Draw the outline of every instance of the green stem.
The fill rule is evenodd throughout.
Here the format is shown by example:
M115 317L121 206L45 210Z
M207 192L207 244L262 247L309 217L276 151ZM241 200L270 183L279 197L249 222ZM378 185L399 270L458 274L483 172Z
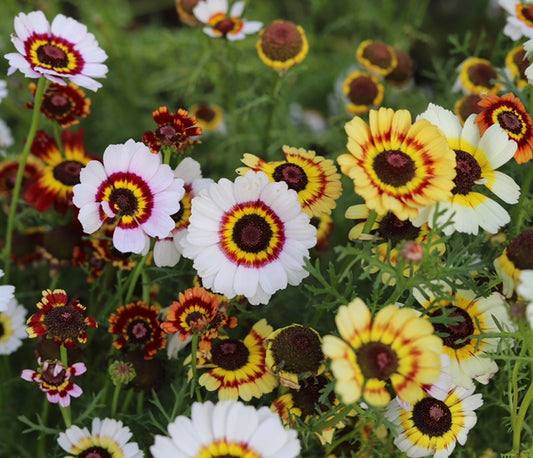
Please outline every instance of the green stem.
M111 407L111 418L115 418L116 416L118 406L118 402L121 389L122 385L121 383L117 383L114 390Z
M197 382L198 375L197 374L197 352L199 341L199 333L194 333L192 337L191 346L191 366L192 376L190 392L191 399L196 392L197 401L202 402L201 395Z
M46 444L46 435L41 432L38 439L37 453L37 457L41 457L45 458L48 456ZM46 425L48 417L50 403L45 396L43 399L43 404L41 412L41 424Z
M137 414L140 415L143 413L144 395L144 393L146 392L142 391L138 394L137 401Z
M124 299L124 303L126 304L130 303L131 299L132 298L137 281L142 272L143 268L145 265L148 257L153 246L154 239L153 238L151 244L152 244L151 248L146 255L143 256L138 262L129 279L129 284L128 289L126 295Z
M72 424L70 405L66 407L62 407L60 404L60 410L63 417L66 428L69 428ZM60 347L60 356L61 362L65 368L69 367L68 361L67 348L62 344Z
M275 110L279 96L283 80L283 75L276 74L275 79L269 99L269 112L268 110L264 131L262 146L264 152L267 153L270 140L273 121Z
M371 210L369 215L366 221L362 231L361 234L369 234L372 228L377 217L377 213L375 210Z
M126 412L133 397L134 393L134 389L129 389L129 391L127 392L125 400L121 407L121 412Z
M18 202L21 190L25 167L38 127L41 106L44 93L48 84L48 80L44 77L40 77L35 95L34 107L30 127L19 163L16 179L9 210L6 234L6 238L4 252L5 265L4 274L4 283L9 283L11 264L11 254L13 239L14 224Z

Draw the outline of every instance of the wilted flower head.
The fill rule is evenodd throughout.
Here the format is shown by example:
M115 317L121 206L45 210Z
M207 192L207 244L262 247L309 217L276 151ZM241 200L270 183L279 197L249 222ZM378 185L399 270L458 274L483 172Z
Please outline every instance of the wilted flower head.
M18 52L4 55L9 62L8 76L19 70L28 78L39 78L43 76L50 80L59 84L65 84L64 77L82 87L95 91L102 85L93 78L104 78L109 68L102 63L107 59L106 53L100 48L93 34L88 32L86 26L73 19L60 14L56 16L50 25L42 11L34 11L27 14L21 12L14 20L15 34L12 34L11 39Z

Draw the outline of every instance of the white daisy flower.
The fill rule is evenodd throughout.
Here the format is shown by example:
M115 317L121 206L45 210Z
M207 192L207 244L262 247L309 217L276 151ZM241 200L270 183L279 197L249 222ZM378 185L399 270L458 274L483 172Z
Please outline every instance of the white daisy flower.
M522 297L529 302L526 308L526 317L529 323L531 328L533 329L533 270L523 270L519 276L519 283L516 289L517 293Z
M203 403L194 402L191 411L191 418L179 415L168 427L169 437L159 435L155 435L155 443L149 448L154 458L180 457L185 458L194 458L200 456L252 456L260 458L291 458L299 456L300 446L296 431L284 427L279 416L267 407L256 408L252 406L248 406L238 401L230 400L214 404L210 401Z
M9 62L8 76L19 69L27 78L39 78L43 76L52 81L62 85L66 84L63 77L82 87L95 91L102 85L93 78L104 78L108 70L107 66L102 63L107 59L106 53L99 47L94 35L88 32L86 26L73 19L59 13L50 24L42 11L34 11L27 14L21 12L14 20L15 33L11 35L11 40L18 52L6 54L5 57Z
M450 111L430 103L428 109L417 118L426 119L440 128L456 155L456 176L454 180L455 185L450 199L425 208L420 213L414 224L418 226L426 222L432 227L437 209L439 213L436 223L439 227L451 222L443 228L443 232L448 235L456 231L477 235L480 228L490 233L497 233L499 229L510 221L510 215L498 202L475 190L477 186L483 186L509 205L517 202L520 194L520 188L511 177L496 170L514 156L517 146L497 124L491 125L482 137L475 122L476 114L470 115L462 127L459 118Z
M275 292L290 285L296 286L309 274L304 268L304 259L309 257L309 251L316 243L316 229L310 222L310 217L302 211L296 191L288 189L286 182L271 182L264 172L249 171L246 175L236 178L235 182L223 179L200 192L193 200L187 238L183 243L183 256L194 260L193 266L202 280L203 286L224 295L230 299L238 295L243 295L254 305L267 303Z
M533 3L528 1L520 0L499 0L499 5L508 13L507 22L504 28L503 33L514 41L517 41L523 37L529 38L533 38Z
M0 103L6 96L7 98L8 93L7 86L7 82L4 80L0 80Z
M22 344L22 340L28 337L26 330L26 318L27 310L23 306L19 304L15 298L11 298L7 304L7 309L0 313L0 355L8 355L16 351Z
M14 140L12 136L11 130L7 124L0 118L0 154L5 155L5 149L8 148L14 144Z
M9 302L14 298L15 286L11 285L0 285L0 312L7 311ZM4 277L4 272L0 268L0 278Z
M104 456L130 458L140 458L144 457L144 453L140 450L136 442L129 442L132 436L131 430L120 421L108 418L94 418L92 421L92 428L90 432L86 427L82 428L74 425L69 428L64 432L61 432L58 438L58 443L65 451L69 453L69 457L76 456Z

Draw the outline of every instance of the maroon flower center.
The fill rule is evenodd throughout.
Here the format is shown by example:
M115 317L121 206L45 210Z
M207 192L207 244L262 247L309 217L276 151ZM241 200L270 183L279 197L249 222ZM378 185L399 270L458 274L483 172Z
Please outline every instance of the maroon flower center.
M387 69L391 66L393 57L388 46L384 43L379 41L374 41L365 46L362 54L364 58L371 62L373 64L381 68Z
M128 334L129 340L133 343L144 344L150 340L152 336L152 328L150 322L146 321L146 319L138 318L131 321L128 325L126 331L127 336Z
M470 154L461 150L455 150L456 158L456 176L453 180L455 186L452 190L453 194L467 195L471 192L474 186L475 182L481 178L481 168L475 158Z
M407 240L416 240L420 232L420 228L416 227L408 220L401 220L393 214L389 212L387 215L385 215L379 223L378 234L384 239L391 242L391 246L395 247L399 242Z
M399 366L398 361L398 357L395 351L388 345L378 342L369 342L357 350L357 361L365 378L376 378L380 380L388 380L391 375L396 372Z
M478 102L481 101L481 97L476 94L471 94L464 97L461 102L459 106L459 110L460 116L462 120L466 120L470 114L478 114L484 109L478 105Z
M533 6L531 5L522 5L522 9L521 12L522 14L528 21L533 22Z
M163 126L158 129L158 133L163 137L169 140L171 140L176 134L176 130L173 126L169 125L164 125L166 126Z
M316 373L323 361L324 357L321 347L321 342L318 335L311 329L307 327L299 325L293 325L282 330L271 342L271 349L274 361L274 369L287 371L298 374L306 372Z
M236 245L243 251L251 253L258 253L267 249L273 234L272 229L266 220L257 214L248 214L240 218L235 224L233 229L232 238Z
M381 181L386 184L396 187L400 187L406 185L415 175L415 164L411 157L402 151L398 150L388 150L380 153L374 158L373 168Z
M215 111L211 109L208 105L202 104L196 111L196 117L207 122L209 122L214 119L216 115Z
M55 179L61 183L66 186L73 186L80 183L80 172L84 165L77 161L64 161L59 164L53 169L53 175Z
M452 415L450 410L444 402L433 398L428 397L421 400L414 405L412 415L413 422L419 431L431 437L437 437L442 436L449 431L452 425Z
M468 76L470 80L474 85L483 87L492 88L494 84L490 81L497 79L498 76L495 70L491 65L484 63L477 63L468 68Z
M302 417L304 418L308 415L316 415L316 406L319 405L323 411L329 410L325 404L320 405L319 401L322 394L322 391L328 383L328 379L322 375L315 377L310 377L303 380L300 385L300 389L297 391L291 391L294 404L294 406L299 408L302 412ZM328 397L330 403L334 402L335 395L333 390Z
M275 21L265 28L261 36L261 47L265 55L271 60L283 62L295 57L299 54L303 46L303 41L302 36L296 25L288 21Z
M458 307L451 305L444 307L452 311L445 316L455 319L452 323L432 322L435 331L441 335L444 345L450 348L457 349L461 348L469 344L474 333L475 329L473 321L468 312ZM440 309L428 314L431 317L441 317L444 312Z
M519 114L511 110L507 111L504 111L498 114L497 118L500 125L505 131L510 132L514 134L519 134L522 132L524 124Z
M378 95L378 87L370 77L364 76L359 76L351 81L349 85L349 90L348 97L350 101L358 105L372 105L375 99Z
M48 364L46 368L41 374L42 379L46 384L54 386L59 386L65 381L66 369L63 367L54 375L55 370L58 363L52 363Z
M77 457L82 458L112 458L113 455L107 450L99 446L94 446L85 450L79 454L78 453Z
M45 314L43 322L48 332L48 334L59 338L62 340L68 339L73 341L78 338L79 334L85 329L86 325L85 319L81 312L75 308L70 304L62 306L54 307Z
M231 32L231 31L236 29L238 28L240 24L240 20L236 18L235 19L229 18L225 18L215 24L213 28L218 31L224 36Z
M296 164L290 163L285 163L276 167L273 173L273 177L276 182L282 181L286 182L289 188L294 190L298 192L305 189L308 183L308 178L303 168Z
M138 207L138 200L134 194L130 189L122 188L116 188L111 191L109 198L109 201L117 207L119 212L123 215L133 216L137 213Z
M508 258L518 270L524 270L533 269L533 257L530 255L533 251L533 230L530 230L523 232L513 239L506 248Z
M250 352L242 341L235 339L223 339L213 344L212 351L212 362L223 369L229 371L235 371L243 367L248 363Z
M53 94L53 95L45 97L43 101L43 109L57 116L61 116L69 112L73 109L73 105L70 99L62 95L58 94Z
M39 61L54 68L63 68L68 66L68 57L66 53L60 48L50 43L46 43L38 48L36 53Z

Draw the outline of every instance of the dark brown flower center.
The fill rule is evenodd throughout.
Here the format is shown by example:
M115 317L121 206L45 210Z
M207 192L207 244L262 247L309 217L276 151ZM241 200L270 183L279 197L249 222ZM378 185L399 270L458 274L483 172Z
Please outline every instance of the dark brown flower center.
M150 340L152 336L153 332L150 322L142 318L138 318L132 320L128 325L126 329L126 334L128 335L129 341L135 344L144 344Z
M324 375L314 377L308 377L301 382L299 390L291 390L294 406L300 408L303 417L316 414L316 406L319 405L323 411L327 411L328 409L326 405L320 405L319 401L322 394L322 391L329 381ZM334 402L335 396L333 390L328 397L331 404Z
M235 224L232 235L232 239L241 250L251 253L258 253L267 249L273 234L272 228L264 218L256 214L248 214L239 219Z
M468 76L470 80L474 85L483 87L492 88L495 84L491 81L499 78L493 66L489 64L485 63L478 63L473 65L468 68Z
M299 325L292 325L282 330L271 342L271 349L274 359L275 366L274 369L283 370L298 374L306 372L316 373L323 361L324 357L321 347L321 342L318 335L312 329Z
M84 165L77 161L64 161L54 167L53 171L53 175L55 179L61 183L66 186L73 186L80 183L80 172Z
M73 108L73 104L70 99L62 95L58 94L54 94L44 98L43 103L43 107L47 112L55 114L57 116L61 116L65 114L70 112Z
M401 220L393 214L389 212L387 215L385 215L379 223L378 235L388 241L391 240L391 246L395 247L399 242L407 240L415 241L420 232L420 228L416 227L408 220Z
M274 180L278 182L282 181L286 182L289 188L294 190L298 192L305 189L308 183L308 178L303 168L296 164L292 163L284 163L278 166L277 166L273 173Z
M518 51L513 54L513 62L516 66L518 70L521 79L526 79L525 70L529 67L530 63L529 59L526 56L526 50L521 47Z
M134 194L130 189L122 188L116 188L111 191L109 198L109 201L115 204L121 214L131 216L135 215L138 209L138 200Z
M245 366L248 362L250 353L247 347L242 341L235 339L224 339L213 344L212 351L212 362L223 369L229 371L235 371Z
M373 80L368 76L359 76L351 81L349 84L349 91L347 95L350 101L358 105L372 105L379 92L377 86Z
M395 351L388 345L378 342L371 342L363 345L357 352L357 361L365 378L376 378L380 380L388 380L391 375L397 371L398 367L398 357Z
M212 121L215 118L216 114L214 110L209 107L209 105L203 104L199 106L199 107L196 111L195 115L197 118L202 120L208 122Z
M527 21L533 22L533 6L531 5L527 5L523 4L522 7L521 11L522 15L526 18Z
M441 335L444 345L450 348L457 349L461 348L469 344L473 335L475 330L473 321L470 315L464 310L453 305L449 305L445 307L451 312L445 316L455 319L452 323L432 322L435 331ZM441 317L444 312L440 309L437 310L428 314L431 317Z
M380 153L374 158L373 168L381 181L386 184L396 187L400 187L405 185L415 177L415 164L411 157L402 151L398 150L388 150Z
M70 304L62 306L54 307L44 315L44 324L48 330L48 334L54 336L58 337L63 340L68 339L73 340L77 339L79 335L86 327L85 319L82 313Z
M437 437L442 436L449 431L452 425L452 415L450 410L444 402L433 398L428 397L421 400L414 405L412 415L413 422L419 431L431 437Z
M2 338L5 334L5 330L3 325L0 321L0 338Z
M226 35L239 26L239 20L237 19L225 18L217 23L214 27L214 29L218 30L224 37Z
M102 447L98 446L93 446L89 448L80 453L81 454L75 455L79 458L112 458L113 456L110 452Z
M481 99L480 95L475 94L471 94L464 97L459 105L459 112L460 116L463 121L467 119L469 115L474 114L478 114L484 109L477 104Z
M289 21L275 21L265 28L261 36L261 48L267 57L274 61L284 62L295 57L301 52L303 45L303 39L296 25Z
M58 363L52 363L48 364L45 370L41 374L43 381L47 383L48 385L57 386L61 385L65 380L66 370L62 365L60 370L56 374L56 366L59 364Z
M506 249L508 258L518 270L524 270L533 269L533 258L530 253L533 253L533 230L529 230L521 233L510 242Z
M38 48L36 53L39 61L54 68L63 68L68 66L68 57L66 53L60 48L49 43L46 43Z
M392 63L393 57L388 46L384 43L379 41L373 41L364 47L363 53L363 57L372 63L372 64L384 69L386 69L390 67Z
M515 112L511 110L507 111L502 111L497 117L498 123L505 131L510 132L514 134L519 134L522 132L524 124L520 116Z
M475 158L470 154L461 150L455 150L456 158L456 176L453 180L455 186L452 190L452 194L459 194L466 195L471 192L475 184L475 182L481 178L481 168Z

